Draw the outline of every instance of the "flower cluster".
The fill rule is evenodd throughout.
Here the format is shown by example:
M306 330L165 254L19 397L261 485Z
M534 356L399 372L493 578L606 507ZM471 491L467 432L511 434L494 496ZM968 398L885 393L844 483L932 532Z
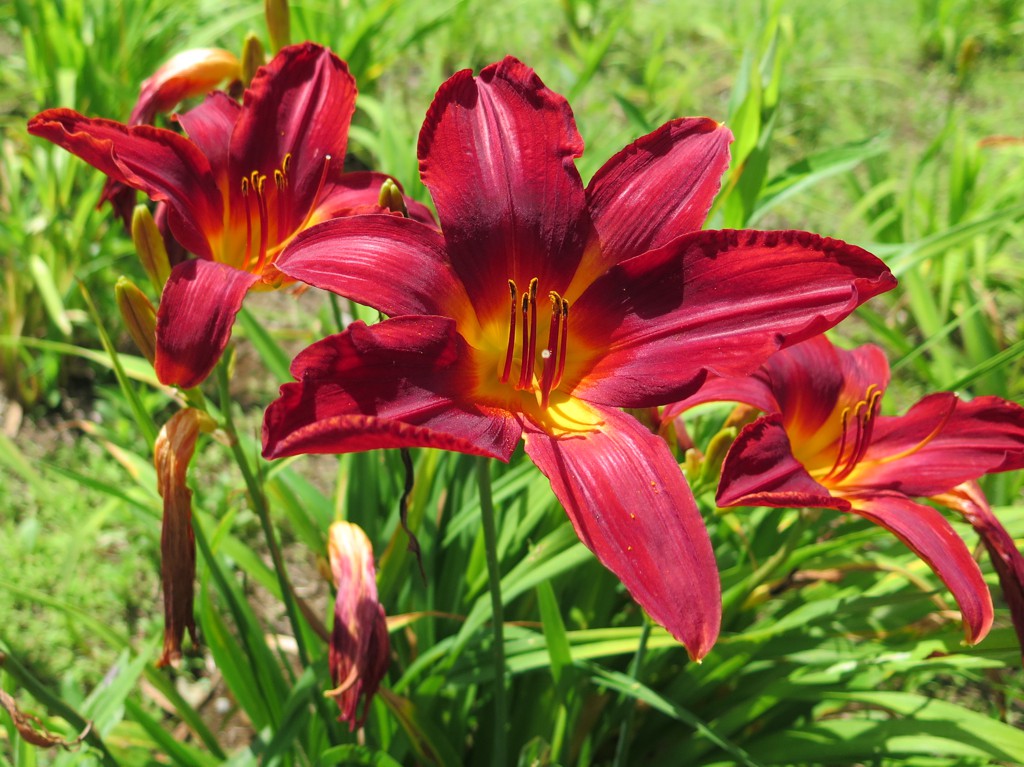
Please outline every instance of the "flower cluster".
M256 73L240 102L218 90L174 118L182 131L148 125L156 113L240 73L234 56L208 51L178 58L147 82L131 125L52 108L30 120L29 131L61 146L160 205L167 235L188 254L170 266L156 313L152 357L160 381L187 389L201 384L220 359L247 291L303 283L374 308L387 317L370 326L360 321L300 352L263 422L265 457L429 446L508 461L519 444L546 477L580 539L696 660L710 652L721 627L721 596L714 552L701 513L669 444L626 411L662 407L668 420L697 403L722 399L747 403L765 414L742 430L724 462L718 504L822 507L858 514L895 533L937 573L961 606L969 642L981 640L994 616L988 590L968 547L937 509L913 499L923 497L961 512L989 548L1018 626L1024 628L1024 561L973 482L986 473L1024 467L1024 409L994 398L931 394L900 418L879 414L890 371L882 352L873 346L842 352L822 336L866 300L895 287L895 278L879 259L857 246L802 231L704 230L729 159L730 130L710 118L674 119L619 151L584 185L574 162L584 151L570 106L527 66L511 56L475 74L459 71L440 87L423 123L417 149L421 177L437 213L403 195L393 180L376 172L342 172L357 87L345 64L326 48L307 44L286 47ZM329 662L344 720L359 724L386 669L389 647L383 610L377 602L372 550L363 532L339 524L331 533L331 560L338 592ZM164 659L173 659L190 620L194 555L185 472L197 438L198 418L188 410L164 429L157 458L168 516L166 552L178 565L165 568L169 632Z

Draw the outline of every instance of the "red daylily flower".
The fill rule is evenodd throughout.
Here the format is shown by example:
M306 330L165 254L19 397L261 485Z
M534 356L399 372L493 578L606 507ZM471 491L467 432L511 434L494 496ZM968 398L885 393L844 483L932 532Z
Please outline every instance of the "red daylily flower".
M356 525L346 522L337 522L331 525L329 536L329 557L336 590L333 631L330 642L329 662L334 688L326 694L336 699L340 709L339 721L347 721L351 730L362 726L369 711L370 703L389 664L390 643L384 609L379 605L372 546L364 531ZM362 712L358 711L361 700Z
M968 643L979 642L989 630L994 615L989 591L968 548L939 511L912 499L922 496L963 512L989 548L1014 610L1014 621L1020 620L1022 562L1010 538L972 482L987 473L1024 468L1024 407L989 395L965 402L952 393L929 394L901 417L879 416L880 402L889 381L889 365L882 350L870 344L845 352L821 336L776 353L753 375L743 380L709 379L699 393L665 410L668 419L701 402L737 400L767 413L741 431L724 460L717 499L719 506L758 505L777 507L810 506L853 512L891 531L931 567L949 589L961 608Z
M618 576L640 604L699 659L709 651L719 631L721 604L715 559L701 515L667 445L619 407L646 407L670 402L697 389L709 370L734 376L749 373L780 346L822 331L895 282L883 263L859 248L803 232L699 231L728 161L729 130L709 118L675 119L612 157L585 189L573 161L584 149L568 103L515 58L507 58L474 77L467 69L441 86L418 138L421 175L435 202L443 232L399 216L357 216L322 224L300 235L277 264L287 275L374 307L392 318L370 327L360 323L303 351L291 366L298 383L286 384L264 418L264 454L271 458L302 453L335 453L401 446L436 447L508 460L521 436L527 453L548 478L582 541Z
M53 142L84 159L111 178L167 204L169 230L185 249L199 257L176 264L162 294L158 315L155 371L163 383L194 387L208 375L222 353L245 295L251 288L275 288L291 282L274 267L278 256L298 232L326 219L359 211L374 211L385 175L373 173L341 173L349 126L357 89L345 63L327 49L309 43L283 49L269 64L258 71L240 105L222 92L211 93L201 105L177 117L187 135L149 126L128 126L106 119L85 117L69 109L49 109L29 121L29 132ZM408 201L414 217L432 220L424 207Z

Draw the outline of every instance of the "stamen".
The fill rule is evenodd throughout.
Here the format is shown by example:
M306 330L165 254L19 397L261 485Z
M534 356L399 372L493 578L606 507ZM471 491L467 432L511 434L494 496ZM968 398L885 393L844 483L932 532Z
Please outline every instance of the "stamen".
M822 479L828 479L843 466L843 456L846 446L848 431L848 422L851 408L847 407L843 409L841 416L841 434L839 448L836 455L835 461L832 467L826 475Z
M527 365L529 355L528 350L531 345L532 340L528 323L528 314L530 306L530 299L529 292L523 292L521 302L521 307L523 323L523 340L521 360L521 370L519 380L515 388L519 390L527 388L532 374Z
M562 298L554 291L550 291L549 296L552 303L552 314L547 345L540 355L544 360L541 383L542 400L541 404L543 408L547 408L557 367L562 309Z
M531 280L529 288L530 298L530 335L529 354L526 367L528 371L527 384L526 388L530 388L532 381L534 371L536 346L537 342L537 303L536 299L538 288L538 277Z
M269 235L269 230L268 214L265 195L265 189L266 175L259 175L258 181L255 185L260 218L260 237L259 256L256 264L253 270L256 273L260 273L265 265Z
M274 179L276 190L276 206L277 214L275 220L280 235L285 220L286 204L286 189L288 185L287 177L284 171L275 168L274 173Z
M552 388L556 388L560 385L564 372L566 362L568 327L569 303L564 297L561 301L561 333L559 345L559 350L557 370L552 384Z
M249 200L250 183L247 177L241 178L241 191L243 198L246 217L246 242L245 253L243 261L243 268L248 268L252 247L252 224Z
M511 302L509 326L509 332L506 357L503 371L500 378L501 383L506 383L510 376L513 358L516 335L517 317L517 301L518 293L516 285L514 281L510 279L508 281L511 297Z

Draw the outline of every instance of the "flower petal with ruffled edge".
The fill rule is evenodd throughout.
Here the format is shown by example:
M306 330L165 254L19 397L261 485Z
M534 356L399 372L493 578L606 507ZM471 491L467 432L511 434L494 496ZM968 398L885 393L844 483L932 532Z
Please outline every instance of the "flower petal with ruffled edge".
M728 164L732 133L723 125L708 118L681 118L667 123L621 150L597 171L586 188L587 201L598 240L588 250L580 270L593 279L618 262L660 247L679 236L700 230L720 186L720 180Z
M565 509L581 541L620 579L637 602L687 648L692 658L701 659L710 650L718 634L721 617L721 598L715 559L706 528L690 490L664 440L654 436L633 418L615 410L599 409L604 424L600 430L580 436L554 438L527 420L524 431L526 452L551 482L553 491Z
M582 182L573 162L584 150L570 107L563 97L547 89L532 70L509 56L501 62L485 68L476 79L469 70L460 71L441 86L425 118L418 145L421 176L435 204L451 262L482 317L505 305L507 280L512 279L522 290L536 276L544 290L564 291L579 262L591 229Z
M579 335L602 352L575 393L591 401L626 407L643 407L663 404L693 394L705 371L725 376L749 375L776 350L818 334L842 319L862 302L895 286L894 278L877 258L857 247L804 232L704 231L682 237L663 247L618 264L593 283L571 307Z
M518 420L506 411L475 405L463 396L466 377L466 347L450 318L410 316L382 322L369 327L358 321L343 332L327 338L306 349L293 361L292 372L299 382L282 385L280 397L265 412L263 435L265 457L273 458L302 453L342 453L389 447L432 447L508 460L522 433Z

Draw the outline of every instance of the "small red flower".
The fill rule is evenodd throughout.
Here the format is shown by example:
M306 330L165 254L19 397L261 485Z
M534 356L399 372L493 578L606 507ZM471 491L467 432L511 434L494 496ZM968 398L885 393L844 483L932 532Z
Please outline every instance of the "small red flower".
M1024 468L1024 407L989 395L966 402L951 393L929 394L901 417L879 416L881 399L889 381L889 366L882 350L870 344L845 352L820 336L774 354L758 372L743 380L709 379L699 393L665 410L668 419L699 403L720 400L743 402L767 413L741 431L724 461L717 499L719 506L758 505L778 507L809 506L853 512L893 532L942 578L962 610L968 643L978 643L988 632L994 615L990 594L970 551L939 511L912 499L922 496L961 511L982 536L999 573L1018 627L1024 626L1024 599L1021 595L1024 562L972 481L989 473Z
M222 92L211 93L201 105L177 117L187 136L146 125L128 126L102 118L87 118L69 109L50 109L29 120L28 131L73 152L111 178L167 204L169 230L185 249L199 257L175 265L161 298L157 324L156 373L163 383L194 387L208 375L224 350L236 315L248 290L276 288L291 282L275 268L275 261L299 231L336 216L378 210L377 199L385 176L374 173L341 173L356 94L355 82L344 63L328 50L308 43L283 49L269 64L258 71L240 105ZM411 212L425 221L432 220L425 207L409 202Z
M329 666L335 688L326 694L336 699L341 710L339 721L348 721L351 730L362 726L368 713L370 703L388 667L390 646L384 610L378 601L372 545L361 528L348 522L332 523L329 533L329 557L336 589L335 617L329 652ZM362 700L362 711L357 710Z
M394 216L357 216L327 222L300 235L277 264L287 275L374 307L393 318L369 328L360 323L301 352L291 370L299 382L286 385L264 417L264 453L269 457L405 446L437 447L508 460L521 436L531 460L546 474L581 540L619 577L640 604L700 659L709 651L719 631L721 604L714 554L700 512L668 446L621 409L663 405L695 391L709 371L747 375L780 346L817 334L896 282L882 263L862 249L802 232L699 231L728 161L729 130L708 118L675 119L615 155L584 188L573 161L584 149L568 104L523 64L508 57L474 78L469 70L457 73L440 88L423 124L418 148L422 178L433 198L444 231Z

